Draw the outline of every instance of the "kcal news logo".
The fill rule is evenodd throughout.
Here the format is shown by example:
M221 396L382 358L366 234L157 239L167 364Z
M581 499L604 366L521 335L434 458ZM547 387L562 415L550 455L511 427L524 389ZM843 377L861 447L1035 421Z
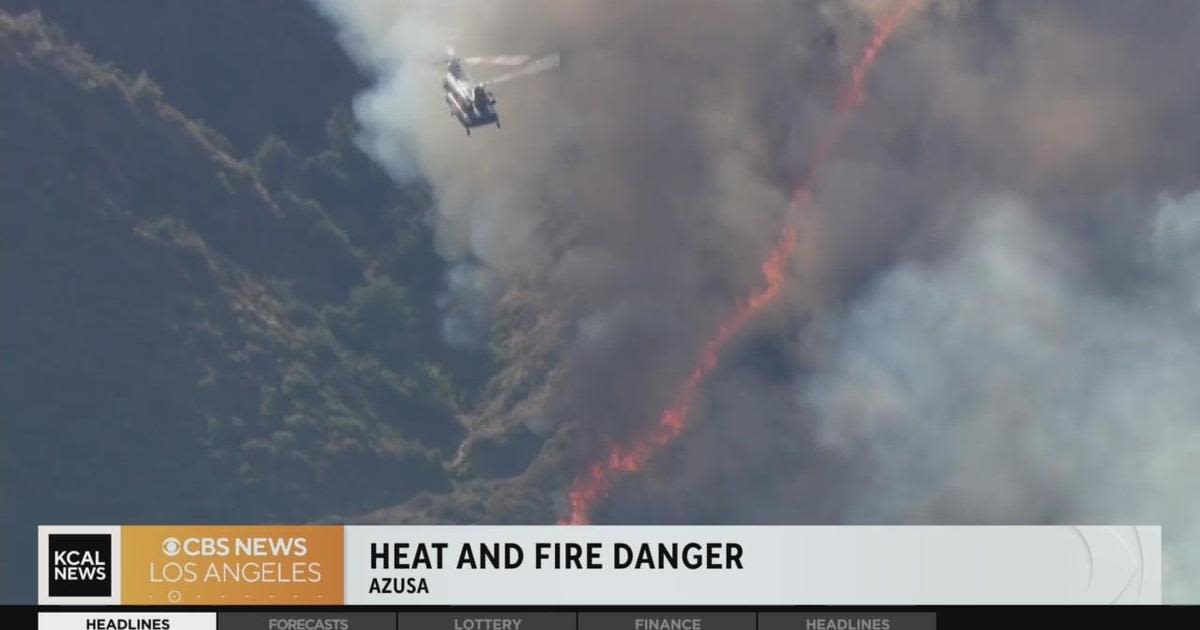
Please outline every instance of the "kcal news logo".
M48 534L48 593L50 597L110 597L112 593L113 574L112 555L112 534Z

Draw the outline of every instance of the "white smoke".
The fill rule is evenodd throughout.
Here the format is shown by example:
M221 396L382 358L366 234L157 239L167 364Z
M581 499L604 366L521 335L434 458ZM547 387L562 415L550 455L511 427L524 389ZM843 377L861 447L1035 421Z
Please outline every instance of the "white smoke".
M773 147L759 109L767 103L799 121L793 113L825 98L802 91L799 80L780 75L780 70L822 47L816 10L771 0L666 0L654 3L583 0L440 1L416 0L313 0L337 28L343 45L376 80L354 103L363 148L401 181L418 176L431 184L437 206L429 217L440 254L451 264L442 301L445 337L455 345L484 341L495 303L512 290L531 289L543 317L560 319L570 335L556 354L563 384L544 399L544 418L638 425L650 421L693 360L693 348L748 284L759 279L758 258L771 242L786 204L788 185L770 166ZM503 81L493 87L502 128L477 128L469 137L449 112L441 85L448 46L462 58L529 57L525 68L468 66L473 81Z
M1200 585L1200 504L1200 324L1200 191L1179 199L1164 198L1137 242L1146 278L1133 289L1115 293L1089 271L1072 242L1015 199L979 203L966 236L950 253L930 263L905 263L882 275L828 336L833 346L820 371L802 387L804 403L816 411L819 441L869 470L868 481L853 492L847 518L852 521L897 522L1162 524L1167 555L1164 584L1171 599L1196 599Z

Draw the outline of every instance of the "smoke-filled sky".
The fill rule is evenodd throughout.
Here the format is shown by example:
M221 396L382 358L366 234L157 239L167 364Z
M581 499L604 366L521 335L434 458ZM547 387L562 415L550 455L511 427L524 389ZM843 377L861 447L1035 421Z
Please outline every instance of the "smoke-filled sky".
M1200 491L1200 253L1200 12L1193 1L1005 1L928 2L898 32L872 70L865 103L815 184L785 298L731 349L706 391L694 428L647 475L624 482L609 502L609 520L714 522L1161 523L1167 544L1166 588L1173 599L1200 600L1200 522L1193 504ZM376 84L355 101L364 145L398 180L425 177L439 200L433 222L441 253L454 264L446 282L444 333L453 343L484 343L499 300L515 291L536 295L539 310L563 325L549 391L538 393L526 420L539 432L573 426L579 468L608 440L636 435L666 404L716 322L750 289L821 131L830 122L838 86L889 0L461 0L315 0ZM442 101L440 74L447 44L463 55L562 53L562 68L495 87L503 129L482 128L467 138Z

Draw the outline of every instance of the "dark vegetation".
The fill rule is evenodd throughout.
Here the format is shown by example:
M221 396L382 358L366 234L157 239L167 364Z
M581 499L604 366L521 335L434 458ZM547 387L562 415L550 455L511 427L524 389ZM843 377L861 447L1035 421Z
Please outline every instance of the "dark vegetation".
M493 367L486 353L451 349L441 341L436 300L444 271L423 221L431 192L418 183L397 187L354 144L356 125L347 103L361 80L308 4L291 0L187 2L148 0L104 4L3 0L0 4L0 282L0 420L3 424L3 593L30 601L33 581L21 567L32 567L33 525L38 523L302 521L361 513L455 486L463 472L448 465L468 432L462 411L479 395ZM36 5L47 15L4 12ZM497 474L514 472L494 463L481 467Z
M16 15L35 9L91 54L135 76L143 71L161 85L172 103L194 119L204 121L230 138L239 154L249 153L267 136L276 135L307 151L318 151L325 143L321 125L331 110L367 84L342 51L327 22L311 8L306 0L120 0L112 3L84 0L0 0L0 9Z

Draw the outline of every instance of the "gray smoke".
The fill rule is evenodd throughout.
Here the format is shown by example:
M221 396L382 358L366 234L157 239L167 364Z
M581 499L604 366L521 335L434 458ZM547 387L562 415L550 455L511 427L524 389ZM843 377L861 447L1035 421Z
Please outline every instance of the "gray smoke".
M1196 189L1200 188L1200 15L1192 0L1062 2L932 1L896 35L871 73L868 99L817 182L786 298L728 353L691 431L644 476L620 485L605 514L609 520L780 522L1162 523L1168 544L1168 587L1176 597L1200 598L1199 559L1187 549L1198 524L1185 499L1195 495L1196 338ZM444 301L446 338L457 344L483 341L506 294L536 295L538 312L562 323L552 389L530 393L522 411L531 427L580 426L577 466L606 439L643 427L662 409L693 359L697 344L758 278L758 261L773 239L791 190L829 119L839 83L888 0L658 0L523 0L495 1L313 0L338 27L344 44L377 82L354 103L365 148L399 180L423 177L434 186L438 211L431 217L441 253L452 263ZM442 102L440 62L448 45L464 56L562 53L562 68L494 86L504 129L481 129L468 139Z
M436 2L405 0L321 0L315 4L337 25L346 49L377 79L374 87L355 100L355 113L363 127L362 145L400 180L422 176L434 186L438 211L431 217L440 253L452 264L443 301L447 339L458 344L485 342L494 305L510 290L535 291L543 314L563 321L566 332L558 371L564 375L533 422L541 426L571 420L604 437L647 423L657 413L692 362L695 346L746 287L758 280L758 259L770 243L787 203L790 170L779 164L781 154L803 154L804 123L827 117L836 80L796 68L825 68L845 62L828 43L834 17L850 24L847 13L775 0L622 2L537 0ZM447 46L463 56L561 54L562 67L494 85L503 128L480 128L468 137L448 109L440 86ZM856 45L870 33L866 13L855 10L860 19L845 28ZM513 69L471 66L472 79L488 81ZM795 117L795 139L781 141L774 132L790 130Z
M1200 192L1183 198L1163 200L1135 242L1144 270L1143 281L1125 291L1112 292L1072 250L1074 245L1018 200L990 200L960 210L974 217L962 240L945 256L927 263L902 263L878 278L844 318L830 325L831 348L819 372L802 386L802 403L814 408L820 444L870 468L871 474L851 491L845 518L857 522L1001 523L1162 523L1168 552L1166 582L1172 596L1195 596L1200 560L1195 543L1200 508L1195 503L1200 463L1200 315Z
M820 310L798 347L808 371L798 379L800 421L795 431L811 442L809 449L834 462L806 475L827 480L843 500L838 518L848 522L1073 523L1163 524L1166 547L1165 584L1170 600L1200 599L1199 515L1193 505L1200 431L1200 401L1192 384L1200 374L1197 277L1200 153L1194 112L1200 101L1200 16L1191 3L1166 2L1147 7L1118 2L1046 3L978 3L949 23L931 23L891 50L857 134L873 134L875 144L862 137L823 182L827 242L833 243L822 278L836 304Z

